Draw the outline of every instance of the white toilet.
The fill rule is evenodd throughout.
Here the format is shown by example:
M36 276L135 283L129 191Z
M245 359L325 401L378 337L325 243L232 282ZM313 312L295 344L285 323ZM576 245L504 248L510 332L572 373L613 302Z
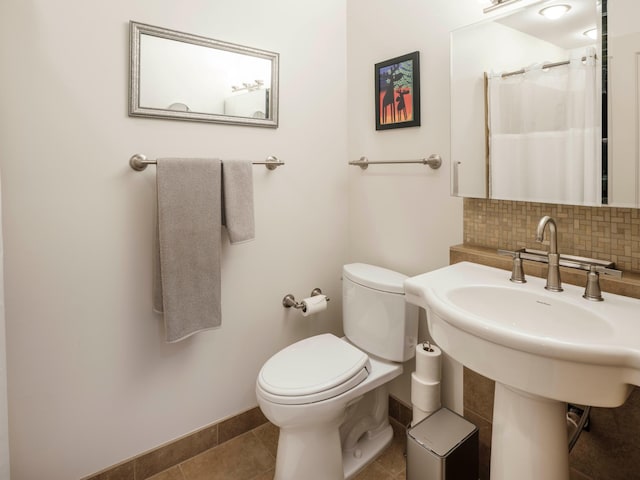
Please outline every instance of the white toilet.
M402 362L414 357L418 330L418 311L416 306L405 303L403 285L406 276L383 268L359 263L343 266L343 324L345 339L329 334L318 335L296 342L277 353L264 364L258 376L256 388L258 403L265 416L280 429L274 480L335 480L350 479L376 457L391 441L393 434L388 418L388 383L403 372Z

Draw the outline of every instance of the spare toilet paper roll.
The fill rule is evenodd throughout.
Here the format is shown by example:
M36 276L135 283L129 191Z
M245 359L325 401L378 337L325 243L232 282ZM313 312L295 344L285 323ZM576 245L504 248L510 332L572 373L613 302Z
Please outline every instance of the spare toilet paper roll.
M441 379L441 366L442 352L436 345L430 344L430 351L424 348L425 344L419 343L416 347L416 374L421 380L432 382L439 382Z
M411 392L411 399L412 405L425 412L434 411L441 407L441 389L440 382L431 382L425 381L418 377L415 372L412 373Z
M303 316L306 316L314 314L324 310L327 308L327 304L326 295L316 295L304 299L300 302L303 304L302 313Z

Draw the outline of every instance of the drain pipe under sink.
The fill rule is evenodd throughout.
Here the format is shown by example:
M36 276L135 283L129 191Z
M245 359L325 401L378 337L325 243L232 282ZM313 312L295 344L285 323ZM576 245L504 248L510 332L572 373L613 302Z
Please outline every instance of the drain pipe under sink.
M569 410L567 414L567 423L574 425L575 429L569 440L568 447L570 453L577 442L583 430L588 429L588 425L590 414L591 407L587 406L583 409L579 407L573 405L569 405ZM572 418L572 414L574 415L578 415L580 411L582 412L577 422Z

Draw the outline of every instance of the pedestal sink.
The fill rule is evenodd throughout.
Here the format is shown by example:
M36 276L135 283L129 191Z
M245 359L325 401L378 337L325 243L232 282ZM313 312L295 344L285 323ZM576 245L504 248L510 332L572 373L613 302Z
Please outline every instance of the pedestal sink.
M491 480L569 480L566 422L566 402L603 407L617 407L625 402L634 385L640 385L640 300L606 293L604 302L591 302L582 298L583 288L565 284L563 293L544 290L545 280L530 276L525 284L509 283L510 272L477 264L463 262L405 280L406 301L426 309L429 332L438 345L452 358L496 382L491 463Z

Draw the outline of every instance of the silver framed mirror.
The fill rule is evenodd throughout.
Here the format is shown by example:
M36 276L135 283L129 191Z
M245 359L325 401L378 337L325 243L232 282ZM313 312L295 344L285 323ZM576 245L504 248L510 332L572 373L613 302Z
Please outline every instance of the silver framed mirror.
M157 118L276 128L278 127L278 102L279 54L265 50L244 46L137 22L130 21L130 70L129 115L135 117Z

